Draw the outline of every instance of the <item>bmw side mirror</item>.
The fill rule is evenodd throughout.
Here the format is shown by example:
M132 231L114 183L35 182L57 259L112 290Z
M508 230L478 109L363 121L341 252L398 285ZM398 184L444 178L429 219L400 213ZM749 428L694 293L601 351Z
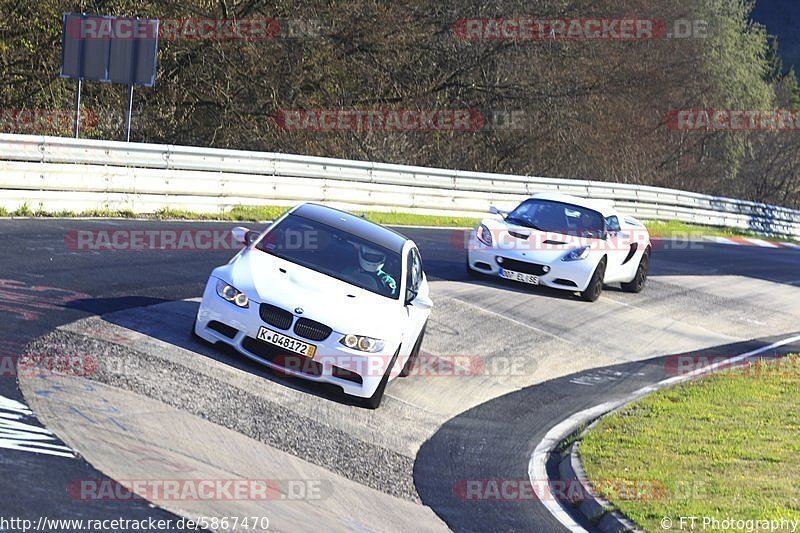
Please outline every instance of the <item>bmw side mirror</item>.
M246 246L248 246L256 241L260 234L257 232L249 229L245 227L236 227L231 230L233 236L236 241Z
M246 232L245 237L245 245L249 245L256 241L260 235L258 231L256 231L251 230Z
M415 298L416 298L418 293L414 290L410 288L406 291L405 305L408 305L413 302Z

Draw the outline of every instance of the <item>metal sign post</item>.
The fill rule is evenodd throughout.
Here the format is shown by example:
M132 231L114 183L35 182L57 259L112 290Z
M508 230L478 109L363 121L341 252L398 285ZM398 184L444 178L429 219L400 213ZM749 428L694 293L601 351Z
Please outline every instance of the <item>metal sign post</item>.
M74 131L74 138L79 138L80 124L80 113L81 95L82 81L80 78L77 80L76 89L74 103L75 110Z
M130 138L132 115L133 99L134 85L130 85L129 88L128 102L128 106L126 118L126 142L130 142Z

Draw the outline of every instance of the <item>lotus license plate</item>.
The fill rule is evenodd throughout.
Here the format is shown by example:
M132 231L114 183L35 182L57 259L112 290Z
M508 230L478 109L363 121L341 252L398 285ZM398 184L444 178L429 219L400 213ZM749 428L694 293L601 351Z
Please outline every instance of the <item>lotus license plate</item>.
M269 329L265 327L260 327L257 335L259 340L266 342L306 357L313 358L316 350L316 346L298 340L275 331Z
M535 275L528 274L504 269L500 269L500 276L504 278L513 280L534 285L539 285L539 277Z

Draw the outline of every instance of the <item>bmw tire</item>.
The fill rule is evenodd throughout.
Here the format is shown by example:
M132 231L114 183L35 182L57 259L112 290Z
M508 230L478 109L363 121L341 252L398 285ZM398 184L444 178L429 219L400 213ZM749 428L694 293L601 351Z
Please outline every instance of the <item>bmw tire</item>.
M420 352L422 343L425 333L426 325L424 325L416 342L402 370L399 375L399 377L406 377L410 374L413 369Z
M377 409L381 404L385 389L388 383L391 371L396 361L399 351L399 347L389 364L387 369L379 385L371 397L362 399L362 405L366 408L372 410Z

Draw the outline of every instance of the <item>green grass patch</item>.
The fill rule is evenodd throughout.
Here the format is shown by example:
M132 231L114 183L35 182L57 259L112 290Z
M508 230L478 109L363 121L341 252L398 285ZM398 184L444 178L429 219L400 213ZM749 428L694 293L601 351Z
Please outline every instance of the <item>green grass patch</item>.
M274 220L286 211L288 207L278 206L237 206L230 210L217 214L202 214L179 210L169 209L163 209L150 216L157 219L201 220L254 221ZM462 217L409 214L410 213L364 211L350 211L354 214L362 215L367 219L384 225L416 225L450 227L462 226L467 227L477 225L478 219Z
M35 212L31 210L27 203L23 203L21 206L11 213L11 216L23 217L27 217L34 216Z
M454 227L475 227L481 220L476 218L441 215L418 215L406 213L392 212L387 213L381 212L363 212L366 218L380 224L391 225L410 225L431 226ZM355 214L362 214L360 211Z
M213 220L237 222L256 222L275 219L288 210L287 206L237 206L227 211L216 213L204 213L168 208L161 209L153 213L138 214L128 210L119 211L109 210L90 210L79 213L64 211L50 213L40 210L33 210L25 204L18 209L10 213L4 210L0 211L0 216L34 217L85 218L135 218L159 220ZM480 220L475 218L440 215L425 215L395 212L359 211L352 210L353 214L362 215L367 219L384 225L412 225L446 227L474 227Z
M714 226L707 226L687 223L676 221L649 221L644 223L652 237L670 237L674 236L687 237L717 236L724 237L745 237L768 238L753 232L739 230Z
M48 213L41 208L34 210L26 204L9 214L6 210L0 210L0 216L39 217L67 218L74 217L109 218L137 218L161 220L214 220L238 222L255 222L275 219L289 208L282 206L266 205L260 206L237 206L227 211L216 213L201 213L185 210L168 208L160 209L154 213L138 214L131 211L93 210L76 213L65 211ZM426 215L397 212L362 211L354 210L354 214L361 215L374 222L386 225L395 225L449 227L474 227L480 222L479 218L444 215ZM698 238L703 236L746 237L765 237L754 233L711 226L706 226L673 221L649 221L645 223L652 238L677 238L681 239Z
M257 221L274 220L287 211L287 207L277 206L237 206L224 214L230 220Z
M155 215L138 215L130 210L121 210L117 211L111 210L90 210L79 213L74 213L70 216L75 217L98 218L151 218Z
M646 531L661 531L661 520L668 515L677 526L677 517L688 516L761 520L768 519L800 519L800 356L795 356L757 366L758 370L731 370L652 394L600 420L581 442L580 453L586 473L604 497ZM617 490L625 486L643 489L639 495L636 490Z

